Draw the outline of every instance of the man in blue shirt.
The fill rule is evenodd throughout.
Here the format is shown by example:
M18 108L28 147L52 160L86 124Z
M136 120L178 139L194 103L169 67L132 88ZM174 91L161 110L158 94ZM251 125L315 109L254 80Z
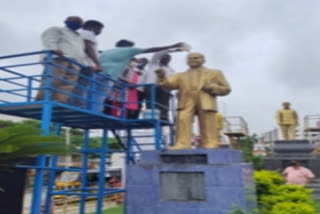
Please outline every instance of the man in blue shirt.
M183 43L178 43L173 45L167 46L148 48L137 48L133 47L135 43L127 40L121 40L116 43L116 48L104 51L100 56L99 59L101 66L103 69L102 74L110 76L113 80L117 80L122 74L132 58L139 54L147 53L151 53L173 48L178 48L183 46ZM99 94L97 101L98 103L103 105L104 100L107 98L111 88L113 84L109 81L105 80L98 81L97 90ZM105 82L106 85L108 85L107 87L102 85L101 82ZM111 101L105 103L109 106ZM98 107L98 111L101 111L101 107ZM103 96L100 95L103 94Z
M100 55L100 59L101 67L103 68L103 72L102 73L110 75L113 79L117 80L121 75L130 61L134 56L139 54L156 52L168 49L181 47L183 43L179 43L169 46L158 47L148 48L135 48L133 42L126 40L121 40L116 43L116 48L105 51Z

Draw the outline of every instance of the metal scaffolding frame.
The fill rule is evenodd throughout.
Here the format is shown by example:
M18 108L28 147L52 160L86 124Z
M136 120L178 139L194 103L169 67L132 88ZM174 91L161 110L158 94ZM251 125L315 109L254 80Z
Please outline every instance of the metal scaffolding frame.
M44 155L38 156L35 166L28 166L20 165L19 167L36 170L34 181L32 202L30 214L39 214L41 209L41 200L45 177L45 173L49 171L45 204L45 214L50 214L52 197L55 195L78 196L80 201L79 214L85 214L86 197L97 197L96 206L96 214L102 214L103 206L103 198L108 195L125 192L125 188L105 188L105 175L108 169L106 168L105 161L107 154L115 152L120 152L108 148L108 136L112 131L122 146L122 150L126 155L126 164L134 164L136 151L132 148L135 146L138 150L142 150L134 136L132 136L132 131L136 129L154 129L152 146L158 150L164 147L162 140L162 127L166 126L170 127L170 132L173 133L173 123L170 121L162 121L157 118L156 113L156 106L160 104L155 102L155 86L151 84L137 85L131 85L116 81L106 77L115 84L120 85L121 95L121 107L108 106L111 108L117 108L122 114L118 117L104 114L95 110L94 105L107 105L96 102L96 95L100 93L96 89L98 84L104 84L96 80L100 74L94 73L91 77L81 76L89 81L89 93L88 97L81 97L74 94L51 87L51 83L52 79L58 79L80 88L85 89L85 87L53 75L52 73L53 67L58 67L73 75L82 75L72 70L64 67L54 62L54 53L50 51L40 51L36 52L26 53L6 56L0 56L0 68L1 76L0 81L3 86L0 90L0 113L32 119L41 120L41 125L42 135L49 135L52 124L56 127L54 134L59 135L62 126L84 129L84 139L80 150L81 156L81 167L74 168L62 167L57 166L58 157ZM151 104L151 113L149 118L134 119L127 119L125 114L126 94L126 89L135 87L147 87L151 94L151 99L145 101ZM54 190L54 180L58 171L75 171L81 173L81 187L62 190ZM89 187L87 182L88 168L88 163L90 154L99 154L100 160L97 187ZM51 100L51 93L58 92L78 99L89 104L85 108ZM91 129L99 129L104 130L101 139L101 147L96 149L90 148L89 142ZM34 94L40 90L44 90L44 96L43 100L34 100ZM116 135L118 130L123 130L126 134L126 142L121 142L120 137ZM85 66L65 57L59 57L83 69ZM41 75L42 69L35 69L37 73L33 72L29 72L33 66L44 65L44 71ZM45 82L44 87L36 87L43 78ZM39 55L44 55L43 61L39 61ZM23 63L16 63L19 59ZM31 63L26 61L31 58ZM8 64L13 62L17 64ZM172 138L170 144L172 144Z

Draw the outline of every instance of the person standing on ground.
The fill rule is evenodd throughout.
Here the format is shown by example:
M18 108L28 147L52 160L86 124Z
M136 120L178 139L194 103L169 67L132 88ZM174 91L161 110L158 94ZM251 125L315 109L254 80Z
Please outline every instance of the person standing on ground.
M310 183L315 177L315 176L312 172L312 171L302 166L301 165L299 162L295 161L291 161L290 164L290 166L286 167L282 174L283 175L285 179L287 184L291 184L304 186Z

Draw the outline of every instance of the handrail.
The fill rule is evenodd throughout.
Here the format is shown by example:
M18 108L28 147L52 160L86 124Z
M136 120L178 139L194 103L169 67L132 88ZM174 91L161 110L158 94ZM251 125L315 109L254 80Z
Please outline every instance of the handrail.
M26 102L33 102L35 92L41 90L48 91L51 93L60 93L78 100L81 102L91 103L92 106L102 105L121 112L121 118L126 118L126 104L135 104L140 105L143 103L139 101L131 101L127 100L127 89L132 88L138 88L142 87L149 91L152 97L142 102L144 102L151 106L152 113L148 119L157 119L156 108L168 108L168 112L173 111L173 107L169 107L156 102L155 85L153 84L132 84L112 79L110 77L100 73L92 72L92 76L87 76L82 73L56 63L53 60L57 58L62 59L82 69L88 69L88 67L79 63L72 59L64 56L57 56L53 51L47 50L37 51L10 55L0 56L0 60L12 59L19 58L20 61L25 59L22 57L27 57L39 55L45 55L41 61L40 56L36 62L33 57L32 62L18 62L20 63L6 65L0 64L0 71L5 75L1 75L0 82L4 82L9 86L3 87L0 91L0 95L8 94L21 103L21 97ZM85 85L82 85L51 73L33 74L35 73L29 74L24 70L19 70L19 69L43 65L45 68L54 67L58 68L71 75L76 75L86 81L95 86L89 88ZM74 88L79 88L79 90L87 90L89 94L85 97L59 88L55 88L50 84L37 86L41 80L39 79L47 79L51 81L59 81L62 83ZM121 94L119 98L120 106L115 106L103 103L96 98L99 96L103 96L104 91L99 91L98 86L110 91ZM11 103L16 101L10 101L0 97L0 103ZM110 85L117 85L118 87L112 87L104 82L101 82L103 78L113 84ZM170 92L164 90L172 100L173 97ZM36 71L40 72L40 70L33 69ZM47 101L55 101L50 99Z

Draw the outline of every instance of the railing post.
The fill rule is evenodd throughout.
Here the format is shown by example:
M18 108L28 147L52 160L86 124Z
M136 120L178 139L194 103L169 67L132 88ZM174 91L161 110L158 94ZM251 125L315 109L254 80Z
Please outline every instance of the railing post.
M155 148L156 150L160 150L161 149L162 137L162 129L160 125L160 123L158 120L154 122L154 126L155 138Z
M121 96L121 101L120 99L121 107L121 112L120 116L121 118L125 118L126 116L126 112L125 108L126 102L126 86L124 84L120 84Z
M53 68L53 54L52 52L48 52L46 55L45 60L44 81L45 81L44 87L45 86L43 90L44 90L44 98L45 102L48 102L50 100L51 94L51 81L53 77L51 76L53 76L52 72Z
M87 152L89 148L89 131L90 130L86 129L84 135L84 140L82 145L83 151L81 162L82 162L81 173L81 188L82 194L80 197L80 208L79 213L81 214L85 214L86 193L87 189L87 178L88 160L88 156Z
M42 111L41 126L42 135L49 135L50 133L50 125L52 113L52 106L51 102L49 102L50 97L50 93L49 89L50 85L50 75L52 71L52 52L48 52L46 56L46 65L44 75L45 73L45 101L46 101L43 105ZM41 199L43 182L44 180L45 170L40 167L46 167L46 156L44 155L41 155L37 157L36 165L41 168L38 168L34 180L33 195L31 209L31 214L39 214L41 211Z
M98 189L97 202L97 206L96 210L97 214L102 214L103 203L104 199L105 185L105 175L106 169L105 162L108 149L108 131L109 130L105 129L103 131L103 136L101 140L100 155L100 166L98 182Z
M96 82L100 79L98 77L97 79L97 74L95 72L90 79L89 88L88 98L89 104L89 110L93 111L98 110L99 104L100 106L99 99L98 100L97 98L96 92L97 93L97 85L100 84ZM98 97L102 95L99 94L98 96ZM97 99L98 101L97 103Z
M49 173L48 186L46 198L45 211L44 213L46 214L50 214L51 206L51 200L54 184L56 172L56 170L52 169L51 169ZM58 159L57 155L52 155L50 158L49 166L53 168L56 168L58 160ZM55 126L55 135L59 135L61 130L61 125L59 124Z
M30 77L28 77L27 90L27 102L30 102L32 99L32 78Z
M152 117L150 118L154 119L158 119L154 116L156 116L155 109L156 108L155 101L155 85L151 85L150 88L151 92L150 90L151 94L150 92L151 96L150 95L151 108L151 113Z

